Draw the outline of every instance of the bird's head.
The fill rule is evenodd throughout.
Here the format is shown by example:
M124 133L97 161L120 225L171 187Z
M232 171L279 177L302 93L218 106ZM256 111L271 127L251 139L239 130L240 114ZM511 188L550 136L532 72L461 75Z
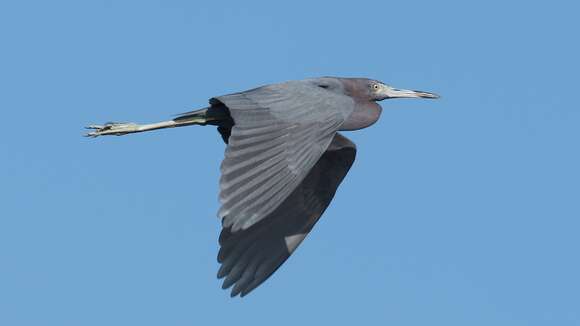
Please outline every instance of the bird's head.
M435 94L421 91L409 90L395 88L385 84L379 81L373 80L369 80L366 84L367 90L370 97L373 101L381 101L386 99L399 98L421 98L436 99L440 97Z

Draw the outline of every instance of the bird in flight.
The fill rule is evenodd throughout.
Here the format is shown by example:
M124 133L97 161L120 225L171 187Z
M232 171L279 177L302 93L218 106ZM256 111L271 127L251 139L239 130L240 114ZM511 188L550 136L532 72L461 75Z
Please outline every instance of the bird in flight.
M159 129L195 125L214 125L227 145L219 182L219 200L221 205L217 215L221 219L222 229L219 239L220 248L217 259L221 265L217 274L218 278L224 278L222 289L232 287L231 296L245 296L271 276L286 260L306 237L330 203L339 185L354 162L356 151L356 145L339 132L366 128L378 120L382 110L377 101L396 98L420 98L437 99L438 95L426 92L398 89L373 79L325 77L272 84L241 92L210 98L208 107L182 114L172 120L142 125L134 123L110 123L88 126L92 131L85 136L123 135Z

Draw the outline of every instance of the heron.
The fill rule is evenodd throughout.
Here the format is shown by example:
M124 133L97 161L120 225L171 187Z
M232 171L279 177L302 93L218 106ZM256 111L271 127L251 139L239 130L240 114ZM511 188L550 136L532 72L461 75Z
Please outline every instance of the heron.
M377 80L365 78L322 77L271 84L240 92L210 98L208 107L180 114L171 120L147 124L109 122L102 125L89 125L90 131L86 136L124 135L160 129L197 125L215 125L226 145L224 158L220 166L219 195L220 208L217 214L223 226L218 240L220 247L217 257L220 267L217 273L219 279L224 278L222 289L232 288L230 295L243 297L263 283L286 261L307 236L331 202L338 187L355 161L356 145L338 131L358 130L371 126L379 119L382 111L379 101L397 98L418 98L435 99L440 97L433 93L395 88Z

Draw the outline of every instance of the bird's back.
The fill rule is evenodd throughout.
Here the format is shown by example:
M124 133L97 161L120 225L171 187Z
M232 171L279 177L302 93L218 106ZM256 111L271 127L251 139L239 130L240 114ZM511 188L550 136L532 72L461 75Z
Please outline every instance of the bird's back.
M296 122L296 120L303 121L315 121L332 112L341 115L345 120L354 109L354 100L345 93L345 89L340 79L331 77L324 77L289 81L267 85L241 92L215 97L210 101L219 101L229 106L235 104L237 110L245 110L259 108L267 109L276 119Z

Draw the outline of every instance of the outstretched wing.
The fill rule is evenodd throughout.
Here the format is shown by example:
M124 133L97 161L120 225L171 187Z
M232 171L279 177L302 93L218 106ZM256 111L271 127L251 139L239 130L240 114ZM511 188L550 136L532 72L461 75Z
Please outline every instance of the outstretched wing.
M287 259L307 235L318 220L331 201L340 183L346 175L355 159L356 149L355 145L345 137L336 133L329 147L294 191L283 201L281 205L259 222L246 229L233 231L231 226L224 226L220 235L219 242L221 246L218 256L218 260L222 265L218 272L218 278L226 277L222 285L224 289L234 285L231 294L244 296L257 287L276 271L279 266Z
M230 227L234 232L251 226L261 220L279 206L299 184L325 151L336 132L353 110L354 104L351 98L337 92L332 92L309 81L294 81L281 84L271 85L240 93L222 96L211 99L213 105L224 104L229 110L234 123L221 167L220 190L221 207L217 215L222 219L224 227Z

